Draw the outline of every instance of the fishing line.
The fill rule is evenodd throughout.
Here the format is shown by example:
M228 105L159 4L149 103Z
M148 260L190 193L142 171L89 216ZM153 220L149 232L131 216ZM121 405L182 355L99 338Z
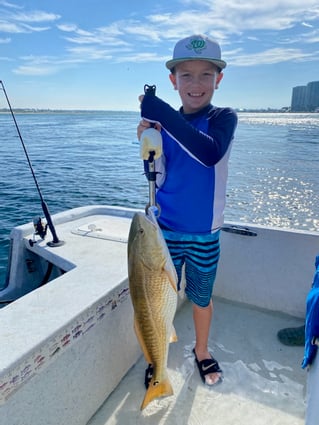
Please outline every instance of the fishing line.
M0 79L0 84L5 96L12 117L21 143L28 163L30 169L38 192L41 202L42 209L53 238L53 241L48 242L47 245L51 247L61 246L65 243L60 240L57 235L49 212L48 207L44 199L41 191L30 159L24 142L18 125L12 108L3 83ZM41 230L41 224L39 223L35 223L36 229L38 233L44 239L47 230Z

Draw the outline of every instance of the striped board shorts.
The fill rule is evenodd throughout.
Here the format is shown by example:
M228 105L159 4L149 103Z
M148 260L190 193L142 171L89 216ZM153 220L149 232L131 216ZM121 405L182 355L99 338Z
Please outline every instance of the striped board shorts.
M217 270L217 266L220 254L220 250L219 237L220 231L210 234L188 234L162 229L163 235L165 239L178 275L178 287L179 291L182 275L182 269L185 264L185 273L186 283L185 292L189 300L201 307L207 307L211 299Z

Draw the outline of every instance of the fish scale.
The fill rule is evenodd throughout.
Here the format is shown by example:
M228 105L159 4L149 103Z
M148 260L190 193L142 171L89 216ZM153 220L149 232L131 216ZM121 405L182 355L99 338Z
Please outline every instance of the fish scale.
M149 347L149 354L152 360L151 363L155 363L159 366L155 369L154 378L163 372L158 369L161 363L160 359L168 355L164 346L157 343L161 339L165 340L170 338L171 330L171 325L167 323L166 318L174 311L175 305L175 293L171 286L167 285L165 281L165 276L158 278L152 278L150 273L147 277L146 273L141 280L136 275L135 284L135 289L140 281L140 289L135 295L136 302L134 303L135 311L138 312L135 316L137 321L143 324L143 328L139 328L144 340L150 341ZM152 279L152 285L143 285L144 278L147 283ZM163 299L166 300L165 304L161 303ZM157 296L160 294L162 295L161 299ZM148 314L151 309L153 314Z

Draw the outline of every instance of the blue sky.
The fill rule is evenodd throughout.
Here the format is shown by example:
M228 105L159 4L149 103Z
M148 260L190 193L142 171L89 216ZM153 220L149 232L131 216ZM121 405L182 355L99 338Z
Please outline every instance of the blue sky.
M175 42L184 37L196 33L204 33L216 39L221 45L224 59L228 62L220 88L216 91L213 104L243 108L280 107L290 105L292 88L319 79L319 0L269 0L262 2L247 0L134 0L53 0L0 0L0 78L3 82L13 107L81 109L138 110L137 96L143 92L144 83L157 85L157 95L177 108L180 104L177 92L173 90L164 64L171 56ZM0 109L6 106L4 98L0 96Z

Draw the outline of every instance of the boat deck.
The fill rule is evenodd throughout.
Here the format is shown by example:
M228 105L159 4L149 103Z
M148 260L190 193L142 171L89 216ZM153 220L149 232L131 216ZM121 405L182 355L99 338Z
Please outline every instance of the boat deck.
M286 347L277 340L277 331L283 327L298 326L303 324L301 320L285 315L254 308L241 304L232 303L219 298L215 302L213 327L209 346L218 360L224 372L224 381L211 389L203 385L198 372L194 367L194 359L192 355L194 340L191 305L187 302L181 307L175 319L175 327L180 341L170 345L168 365L170 376L174 390L173 396L155 400L141 413L140 407L145 391L143 383L146 364L143 357L130 370L112 394L87 425L144 424L203 425L215 423L221 425L231 424L242 425L304 425L306 380L307 374L300 366L303 355L303 347Z
M204 387L195 368L192 352L194 337L191 306L187 301L178 310L174 324L180 341L170 346L168 366L174 391L173 396L154 401L141 413L140 407L144 394L144 373L146 365L133 330L133 313L127 277L127 238L131 219L136 210L103 206L89 206L57 214L54 219L58 235L66 243L58 247L51 247L41 240L31 246L29 242L34 229L31 223L13 229L12 264L10 278L17 282L38 270L47 262L65 272L49 282L15 301L1 310L0 345L0 425L128 425L132 424L181 425L231 424L242 425L304 425L306 381L307 373L300 367L303 356L303 347L287 347L279 343L276 334L280 328L302 325L306 297L313 277L313 261L318 249L318 234L313 232L295 232L252 226L248 227L256 236L249 236L240 228L234 232L221 232L222 249L215 289L215 313L209 345L224 371L224 382L212 388ZM34 267L27 269L31 259Z

